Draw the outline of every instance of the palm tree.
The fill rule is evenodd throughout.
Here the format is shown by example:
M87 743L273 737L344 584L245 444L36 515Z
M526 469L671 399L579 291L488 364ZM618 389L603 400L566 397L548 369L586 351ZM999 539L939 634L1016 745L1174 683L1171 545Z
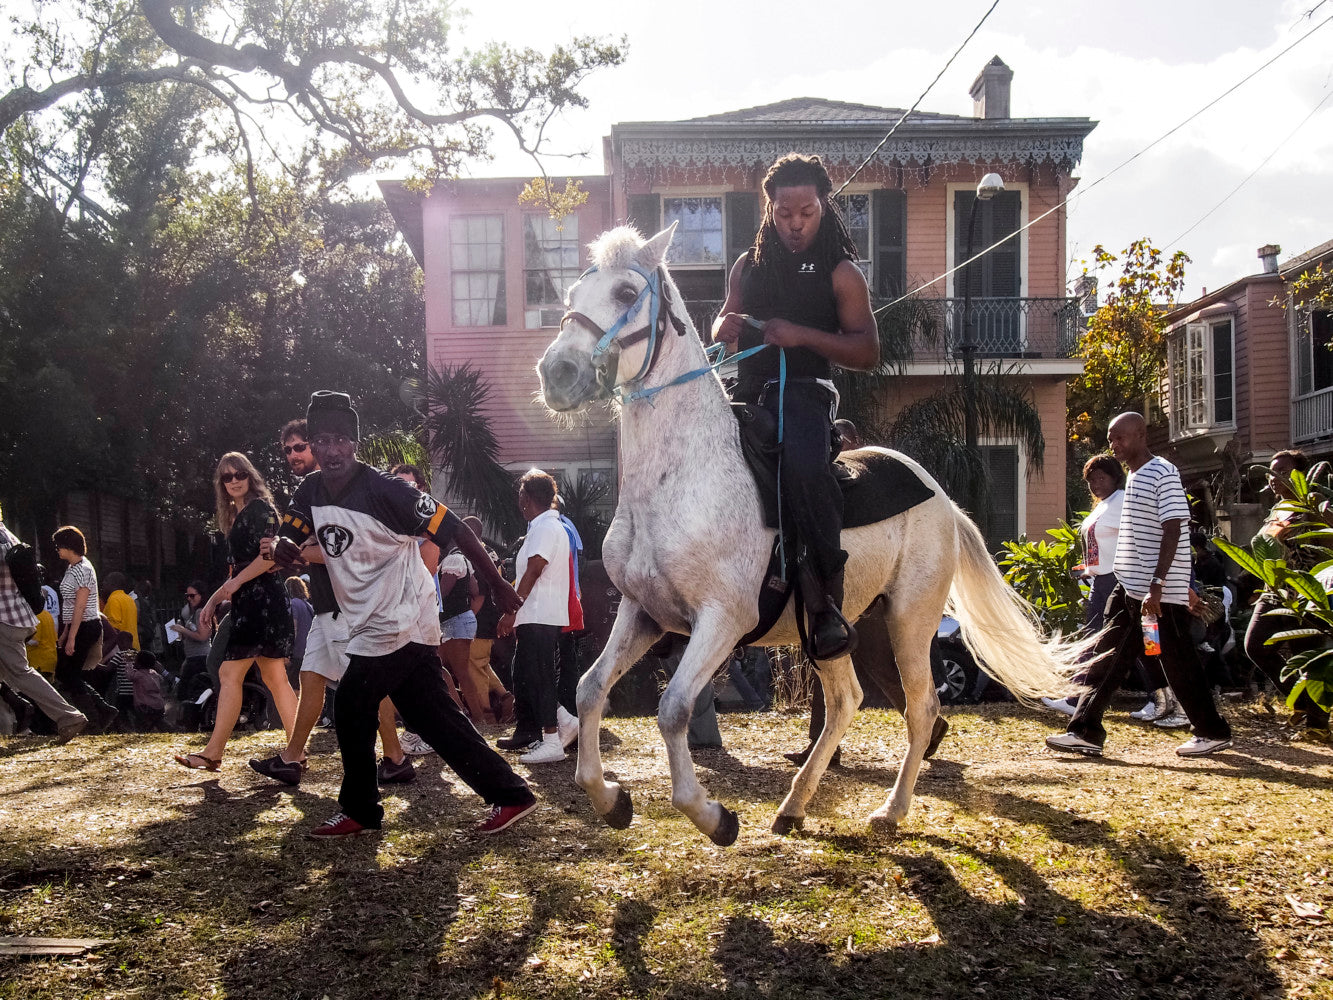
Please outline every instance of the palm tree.
M430 455L445 476L448 495L455 502L470 508L506 539L513 539L523 531L523 525L515 500L516 476L497 461L499 447L484 412L492 390L480 371L468 361L455 365L428 368L425 382L413 387L421 418L420 433L427 442Z

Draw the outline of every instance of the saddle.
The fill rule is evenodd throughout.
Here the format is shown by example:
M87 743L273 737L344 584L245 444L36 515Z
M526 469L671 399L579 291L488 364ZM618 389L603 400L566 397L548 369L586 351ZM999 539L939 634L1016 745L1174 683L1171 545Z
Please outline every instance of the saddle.
M759 491L766 527L778 529L759 601L759 624L737 644L741 646L750 644L771 629L783 611L795 585L797 604L797 621L803 644L807 646L798 562L802 544L792 524L779 522L778 444L777 417L761 405L733 402L732 408L739 427L742 451ZM843 495L843 529L866 526L900 514L934 496L934 490L924 484L909 467L894 457L873 449L860 449L836 455L831 468Z

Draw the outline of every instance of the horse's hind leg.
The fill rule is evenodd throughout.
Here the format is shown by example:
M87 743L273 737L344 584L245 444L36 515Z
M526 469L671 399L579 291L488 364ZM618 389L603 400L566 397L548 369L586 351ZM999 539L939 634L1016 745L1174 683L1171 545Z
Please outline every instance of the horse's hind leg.
M682 812L717 845L728 846L734 842L738 833L736 815L716 801L709 798L697 779L688 747L687 731L694 704L705 684L710 683L715 670L727 656L738 638L734 618L709 605L702 608L693 626L690 639L680 663L659 704L658 722L667 750L671 771L674 807Z
M909 739L909 746L900 767L898 778L886 802L868 817L871 827L890 832L905 818L909 809L919 769L930 741L935 721L939 714L939 703L929 663L930 640L938 625L938 608L943 606L943 597L936 601L920 593L907 608L897 607L890 610L889 630L901 677L906 705L904 713Z
M862 692L854 671L850 655L821 662L818 669L825 700L825 718L824 725L805 763L794 778L788 795L781 805L772 827L774 833L785 834L803 824L806 807L861 702Z
M633 814L633 806L628 795L619 784L605 781L599 743L599 735L606 699L610 690L631 666L640 659L662 634L662 630L630 599L622 598L610 635L602 652L580 680L577 693L580 738L575 779L588 795L595 811L613 827L622 829L628 826Z

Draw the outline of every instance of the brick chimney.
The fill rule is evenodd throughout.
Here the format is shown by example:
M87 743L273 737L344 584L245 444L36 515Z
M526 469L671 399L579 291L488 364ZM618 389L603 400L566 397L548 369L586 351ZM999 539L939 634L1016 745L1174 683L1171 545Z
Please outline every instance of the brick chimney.
M1278 258L1281 250L1280 245L1270 244L1258 248L1257 255L1262 263L1264 274L1278 274Z
M985 119L1006 119L1010 117L1010 95L1013 72L997 54L983 69L972 84L970 91L974 104L974 117Z

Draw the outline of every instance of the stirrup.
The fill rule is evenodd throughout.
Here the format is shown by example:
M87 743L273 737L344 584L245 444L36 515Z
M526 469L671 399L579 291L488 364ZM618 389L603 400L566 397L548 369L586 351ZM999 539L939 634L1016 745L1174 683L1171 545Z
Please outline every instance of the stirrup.
M821 660L833 659L852 654L856 650L858 643L858 636L854 627L843 615L835 602L829 600L825 609L814 617L809 637L809 653L812 659ZM830 650L823 650L816 648L820 630L819 624L821 619L826 620L828 615L834 618L844 633L844 639Z

